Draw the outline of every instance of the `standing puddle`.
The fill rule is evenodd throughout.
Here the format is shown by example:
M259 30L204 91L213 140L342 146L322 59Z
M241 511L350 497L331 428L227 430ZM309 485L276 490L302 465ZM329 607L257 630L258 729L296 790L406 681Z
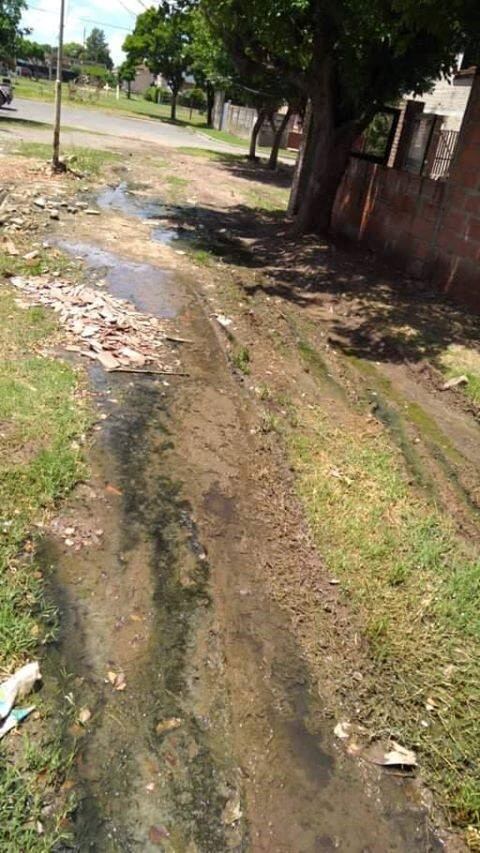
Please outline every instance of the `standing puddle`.
M218 851L243 848L241 829L224 820L224 810L240 801L238 771L229 754L227 732L229 727L222 658L218 649L208 588L209 566L178 484L165 463L171 443L165 393L155 381L132 382L121 376L107 379L118 403L106 403L109 424L102 431L92 458L93 478L80 490L71 508L72 524L102 532L100 545L85 547L73 555L69 549L53 545L47 557L57 565L58 597L62 612L62 633L55 663L75 673L74 693L80 708L88 708L93 717L85 728L75 725L70 733L78 740L77 774L78 808L75 820L76 849L102 851ZM96 367L92 375L98 390L106 380Z
M87 267L104 277L109 290L115 296L130 301L141 311L147 312L166 319L172 319L177 315L182 304L182 295L173 274L154 265L125 259L116 254L85 243L60 240L56 244L64 251L84 261Z
M77 851L163 851L179 853L222 853L227 850L290 853L342 850L350 853L436 850L423 809L407 806L403 789L388 779L385 792L332 745L331 724L322 723L321 700L312 693L308 670L288 629L285 616L264 593L248 558L240 556L237 517L246 511L241 502L214 485L204 491L204 512L218 519L220 552L209 539L214 561L211 568L186 499L197 471L205 470L205 480L212 476L211 441L215 460L224 456L223 443L198 433L196 459L174 456L180 422L170 414L180 398L187 413L203 395L217 429L226 427L214 406L228 402L233 423L239 423L239 410L227 399L223 356L207 321L193 302L189 304L190 336L202 341L193 356L197 377L174 393L166 381L104 373L96 366L90 371L95 389L103 396L107 416L91 456L92 477L67 508L71 524L102 531L100 545L87 545L79 551L52 543L47 558L56 565L57 593L62 612L62 636L50 664L74 673L75 701L93 715L86 726L74 725L70 735L79 741L76 767L78 807L74 822ZM110 291L161 317L175 317L189 298L174 275L149 264L139 264L90 245L64 242L58 244L104 276ZM195 420L183 422L183 429L202 430ZM125 203L123 190L111 203ZM234 462L241 466L242 446Z
M129 191L127 183L123 182L114 187L108 187L97 196L96 201L100 209L116 211L133 218L138 218L151 222L153 227L152 234L152 239L156 242L168 244L177 239L178 235L176 229L168 228L161 224L155 227L155 222L168 217L169 209L160 202L148 201L139 198Z

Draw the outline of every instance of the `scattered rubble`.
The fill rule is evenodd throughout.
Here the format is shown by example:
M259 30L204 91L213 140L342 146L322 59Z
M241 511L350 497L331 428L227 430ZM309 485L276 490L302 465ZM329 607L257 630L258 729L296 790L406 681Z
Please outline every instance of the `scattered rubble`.
M88 203L79 201L66 195L66 191L60 187L56 187L55 194L49 197L39 193L39 187L34 185L32 188L24 187L21 192L5 187L1 189L0 202L0 224L5 234L21 231L35 232L49 227L52 221L68 220L71 215L86 214L93 216L100 216L100 211L91 207Z
M68 350L96 360L108 371L131 369L137 371L144 369L150 373L172 373L172 369L165 369L163 360L164 352L164 343L167 337L158 318L140 313L127 301L114 297L92 285L71 283L58 278L52 281L47 275L31 277L11 276L10 283L29 296L35 303L52 307L59 316L61 323L79 343L67 346Z

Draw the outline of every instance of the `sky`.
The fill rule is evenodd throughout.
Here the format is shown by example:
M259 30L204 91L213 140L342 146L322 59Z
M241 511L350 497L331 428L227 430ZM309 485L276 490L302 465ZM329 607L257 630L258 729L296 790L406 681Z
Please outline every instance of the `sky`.
M87 36L91 29L96 26L104 30L114 63L119 64L124 58L121 47L125 37L133 28L136 15L142 12L147 4L142 0L83 0L65 0L66 8L64 42L75 41L83 44L84 32ZM32 29L29 38L35 41L54 45L58 43L58 29L60 6L60 0L32 0L32 4L27 0L28 8L22 18L23 25Z

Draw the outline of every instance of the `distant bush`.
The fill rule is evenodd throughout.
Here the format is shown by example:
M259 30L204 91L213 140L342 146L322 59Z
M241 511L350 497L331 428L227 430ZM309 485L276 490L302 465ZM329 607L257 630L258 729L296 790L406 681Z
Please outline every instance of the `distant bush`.
M205 109L207 101L206 96L202 89L198 88L194 88L180 93L178 100L179 104L187 107L191 107L200 111Z
M146 101L151 102L157 102L157 86L151 85L144 91L143 96Z

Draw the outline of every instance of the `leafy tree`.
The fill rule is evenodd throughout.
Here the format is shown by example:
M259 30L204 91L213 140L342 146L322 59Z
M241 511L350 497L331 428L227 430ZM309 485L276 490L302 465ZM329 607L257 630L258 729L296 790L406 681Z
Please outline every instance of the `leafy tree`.
M127 98L130 99L131 97L131 83L135 80L136 76L136 64L133 62L127 59L121 65L118 70L118 80L120 85L123 81L127 83Z
M352 144L383 106L410 92L420 94L429 89L435 79L452 68L457 53L470 41L479 42L480 26L480 5L477 0L343 0L334 3L323 0L256 0L255 5L248 0L200 0L214 32L219 33L236 66L244 74L255 76L260 67L290 83L298 93L311 101L311 117L302 156L294 184L296 191L293 207L299 232L328 230L336 193L347 164Z
M24 60L34 59L43 62L45 58L45 54L49 52L51 46L42 45L37 42L29 40L23 37L18 37L16 43L15 50L16 58Z
M113 63L104 31L94 26L87 38L85 44L84 54L83 58L87 61L97 64L105 65L110 71L113 67Z
M158 8L150 8L137 17L134 32L126 38L123 47L129 62L145 63L154 76L162 73L172 92L171 109L171 119L176 120L176 111L177 97L183 86L185 75L189 71L191 59L190 53L189 10L181 5L166 0L162 0Z
M86 51L83 45L79 43L75 42L69 42L64 44L63 48L63 52L64 56L77 61L82 60L85 56Z
M27 7L24 0L0 0L0 62L7 64L12 66L15 54L17 39L25 34L25 31L20 28L20 24L23 10Z
M190 54L191 60L190 69L195 79L196 84L205 91L207 102L207 125L211 126L213 122L213 113L215 88L227 89L236 75L235 69L221 39L213 32L200 8L195 8L192 12L189 21L190 39L191 37Z

